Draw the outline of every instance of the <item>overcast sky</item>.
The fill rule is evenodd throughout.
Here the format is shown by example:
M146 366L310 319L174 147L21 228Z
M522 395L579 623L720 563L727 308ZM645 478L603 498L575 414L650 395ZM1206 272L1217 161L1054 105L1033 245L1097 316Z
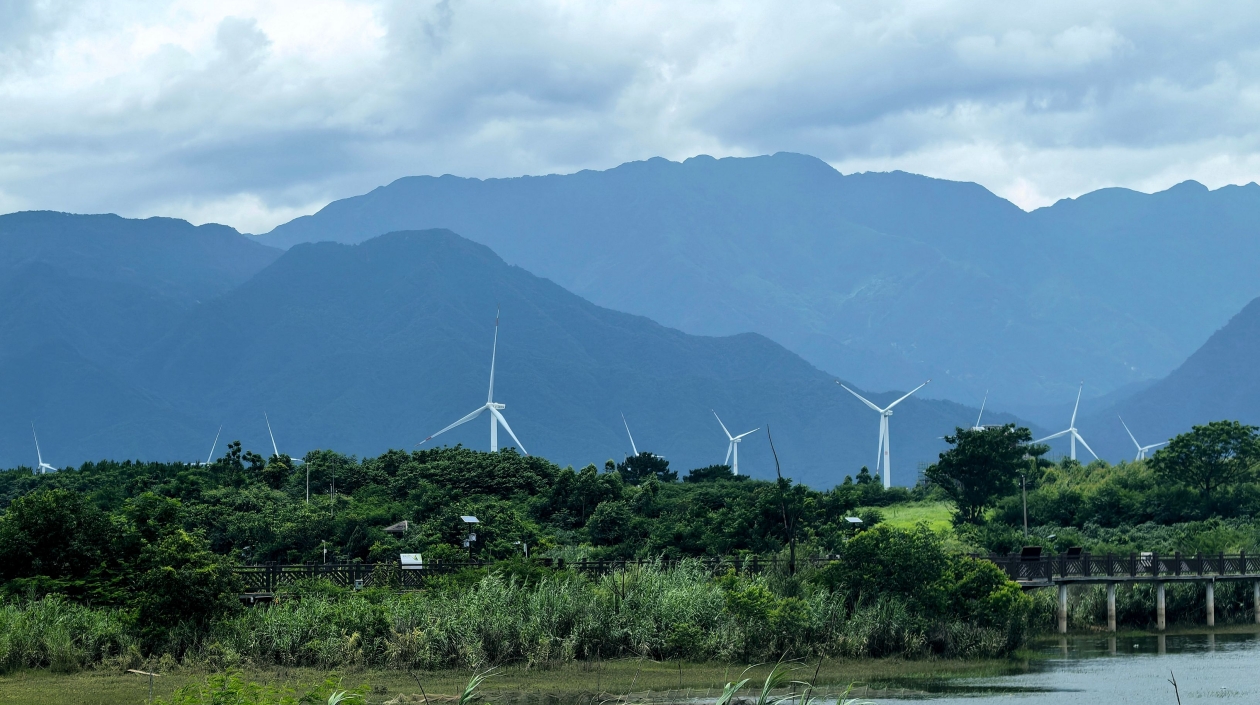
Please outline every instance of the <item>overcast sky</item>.
M823 158L843 172L898 169L980 183L1027 209L1109 185L1152 191L1192 178L1214 187L1257 180L1260 171L1260 7L1253 3L1149 2L971 2L868 0L861 2L462 2L321 0L95 2L71 0L0 0L0 212L27 209L175 216L257 232L405 175L446 173L480 177L569 172L651 157L738 156L796 150Z

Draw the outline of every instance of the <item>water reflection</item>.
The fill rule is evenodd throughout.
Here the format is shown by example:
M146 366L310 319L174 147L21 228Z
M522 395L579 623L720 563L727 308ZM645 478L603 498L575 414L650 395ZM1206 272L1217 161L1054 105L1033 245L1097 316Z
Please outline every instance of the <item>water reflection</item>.
M1013 699L1033 705L1079 705L1083 703L1139 703L1147 705L1176 702L1168 680L1170 671L1176 674L1182 703L1207 702L1260 702L1260 633L1188 633L1165 635L1113 636L1109 635L1057 637L1035 644L1036 658L1030 659L1028 674L951 682L947 694L924 696L935 705L966 704ZM925 699L881 698L873 692L868 697L880 703L921 702Z

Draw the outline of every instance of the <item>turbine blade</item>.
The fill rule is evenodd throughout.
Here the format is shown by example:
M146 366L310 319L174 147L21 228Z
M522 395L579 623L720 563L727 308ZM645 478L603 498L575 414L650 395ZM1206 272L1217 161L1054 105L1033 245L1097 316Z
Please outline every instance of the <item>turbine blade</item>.
M1033 443L1041 443L1045 441L1054 439L1065 435L1073 432L1072 429L1068 429L1037 440L1033 441Z
M499 328L499 309L496 307L496 316L495 323L494 340L492 348L492 360L488 395L487 399L487 403L493 402L493 393L494 383L495 365L497 353L497 336Z
M475 418L482 412L491 407L487 404L475 410L464 417L421 441L414 445L419 446L438 436Z
M631 443L634 454L636 457L638 454L637 447L636 447L631 433L628 427L628 423L625 418L622 412L623 423L627 431L627 434Z
M712 410L719 423L728 437L728 439L733 440L733 437L725 426L723 422L721 422L720 418L716 413L716 411Z
M42 458L42 454L39 447L37 435L35 429L33 422L32 423L32 431L34 439L37 449L37 455L39 466L42 467L44 463L43 464Z
M757 428L745 433L735 437L731 440L738 440L751 434L756 432L756 431L760 430L760 427Z
M1081 397L1081 393L1083 390L1083 380L1078 390L1078 396L1074 408L1070 425L1073 429L1075 426L1075 420L1079 406L1079 402Z
M274 435L271 428L269 424L269 419L265 411L264 414L271 441L273 445L273 452L275 456L279 456L278 449L275 442Z
M529 455L526 449L524 449L523 445L515 435L504 417L498 410L491 407L490 411L516 443L524 455L528 456Z
M217 446L217 441L220 436L222 428L222 424L216 433L216 434L210 453L206 462L206 465L209 465L213 459L213 455L214 451Z
M1136 439L1118 413L1118 417L1126 431L1135 445L1140 452L1142 450L1142 446L1136 441Z
M987 389L985 395L982 401L982 405L975 425L978 429L980 427L980 423L982 418L984 409L987 402L987 397L988 391Z
M1090 453L1096 460L1100 459L1098 457L1081 436L1075 431L1073 431L1073 435L1077 441L1079 441Z
M730 457L732 452L736 445L732 442L728 444L728 451L724 460L722 464L729 466Z
M871 409L879 413L883 413L884 409L882 409L838 381L837 382L840 386L867 405Z
M927 385L931 380L929 379L923 383L900 398L895 401L886 408L891 409L912 395L920 389Z

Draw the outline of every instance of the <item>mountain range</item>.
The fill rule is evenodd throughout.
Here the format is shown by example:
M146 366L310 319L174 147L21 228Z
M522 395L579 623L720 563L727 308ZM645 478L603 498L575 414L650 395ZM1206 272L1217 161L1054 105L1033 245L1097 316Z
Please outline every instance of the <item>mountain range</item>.
M60 268L54 253L4 276L11 295L0 301L0 331L27 342L0 355L0 383L10 399L0 417L0 464L35 464L28 422L37 423L45 461L63 465L100 457L203 460L220 425L224 435L264 454L271 447L263 415L268 414L282 451L298 455L317 447L364 455L412 445L481 404L487 387L496 311L501 311L495 397L526 450L569 465L620 459L630 450L621 418L624 412L640 449L660 453L681 471L723 461L727 444L713 411L735 432L770 426L786 475L824 487L874 462L878 416L834 384L836 379L758 333L718 337L688 335L645 318L597 307L553 283L503 261L489 249L445 230L389 233L352 246L332 243L302 244L282 253L233 232L218 245L234 253L239 270L186 273L177 281L216 281L217 295L177 286L149 271L149 286L121 281L112 261L72 274ZM898 407L892 423L894 480L905 484L944 447L939 435L971 422L977 411L952 402L911 398ZM89 245L114 249L117 260L130 261L128 249L147 245L101 230L99 220L153 230L182 257L225 233L172 221L127 221L109 216L19 215L79 231L72 252ZM741 470L773 477L773 461L764 431L741 445ZM448 432L440 441L487 447L487 419ZM21 236L2 216L0 238ZM888 392L868 395L881 405L896 397ZM126 333L103 335L115 325Z
M576 174L479 180L449 176L404 178L277 227L259 240L279 248L312 241L356 242L392 230L443 227L491 247L506 259L601 305L642 315L690 333L721 336L748 331L764 334L819 367L873 389L907 388L932 377L929 395L977 404L987 392L991 404L1030 416L1073 400L1082 378L1090 397L1139 387L1172 371L1260 290L1253 272L1260 259L1260 185L1209 189L1190 181L1154 195L1109 188L1027 213L976 184L953 182L899 172L842 174L815 157L782 153L764 157L715 159L702 156L679 162L656 159Z
M48 461L62 466L100 457L203 460L217 431L261 453L270 448L262 413L270 416L282 451L298 454L317 447L364 455L409 446L483 403L496 310L503 312L495 395L527 450L570 465L620 458L630 449L620 415L624 413L640 449L661 453L681 470L722 461L727 445L713 409L735 433L769 424L787 475L824 487L874 462L878 416L834 384L838 377L882 405L931 376L933 382L899 407L892 422L894 481L905 484L944 447L940 435L974 422L987 390L985 422L1020 421L1039 434L1065 428L1082 380L1086 380L1077 426L1096 452L1113 462L1134 453L1120 415L1145 445L1220 417L1260 424L1259 381L1251 363L1260 349L1260 306L1254 302L1260 186L1209 190L1191 181L1155 195L1110 188L1027 213L978 186L901 173L843 175L810 156L780 154L748 159L652 160L570 175L481 180L445 176L406 178L257 236L173 219L25 212L0 218L0 466L33 465L33 421ZM741 445L741 468L762 477L774 474L769 448L760 432ZM485 448L485 418L438 439Z

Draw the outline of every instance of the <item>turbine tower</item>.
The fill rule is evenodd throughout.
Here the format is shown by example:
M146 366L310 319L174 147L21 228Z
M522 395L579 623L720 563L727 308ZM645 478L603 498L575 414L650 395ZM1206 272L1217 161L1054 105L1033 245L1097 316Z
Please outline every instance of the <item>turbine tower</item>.
M738 462L738 450L739 444L743 438L758 430L759 427L748 432L733 437L718 416L714 410L713 412L723 430L727 435L729 442L727 454L723 464L725 464L733 458L732 471L734 475L739 475Z
M1135 462L1147 458L1148 452L1168 443L1168 441L1158 443L1145 446L1140 445L1121 417L1118 417L1137 449L1137 454L1135 458Z
M637 447L636 447L627 422L625 418L624 413L622 413L623 423L627 431L627 434L629 438L634 456L638 455Z
M525 455L529 455L511 429L501 411L506 408L504 404L493 402L494 376L494 371L497 352L497 337L499 325L499 311L496 312L494 341L492 349L492 358L488 396L485 404L457 421L428 437L415 446L419 446L438 436L475 418L485 411L490 411L490 452L498 452L498 427L500 423Z
M34 469L36 474L45 474L49 472L57 472L58 469L42 461L42 454L39 447L37 436L34 425L32 422L32 431L37 451L38 466Z
M885 408L881 408L860 395L837 380L835 382L880 415L880 423L876 467L877 472L882 468L883 486L888 489L891 485L891 476L889 438L889 420L893 413L893 408L900 403L928 384L931 380L929 379L917 387L890 404Z
M1097 461L1098 457L1092 450L1081 436L1075 426L1075 421L1079 407L1079 403L1083 386L1083 381L1078 391L1078 396L1075 404L1070 423L1069 428L1041 439L1034 441L1034 443L1040 443L1066 435L1070 437L1070 458L1075 461L1076 459L1076 444L1078 440Z

